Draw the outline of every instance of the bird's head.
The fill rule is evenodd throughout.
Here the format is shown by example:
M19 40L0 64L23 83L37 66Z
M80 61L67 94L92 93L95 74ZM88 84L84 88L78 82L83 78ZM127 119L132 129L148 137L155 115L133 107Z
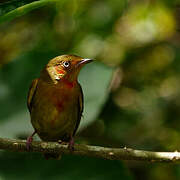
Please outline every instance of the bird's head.
M92 62L92 60L90 59L85 59L81 57L74 55L60 55L62 56L58 56L49 61L45 68L46 70L46 71L53 82L57 84L61 79L67 80L70 82L76 81L81 68L86 64Z

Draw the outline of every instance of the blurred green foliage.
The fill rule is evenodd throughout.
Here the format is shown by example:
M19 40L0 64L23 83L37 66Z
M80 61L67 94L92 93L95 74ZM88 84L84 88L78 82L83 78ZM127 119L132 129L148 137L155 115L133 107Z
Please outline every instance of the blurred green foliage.
M33 5L29 3L33 0L13 0L0 3L0 20L4 19L0 26L0 137L26 138L32 130L26 105L27 90L32 80L38 76L40 71L51 58L63 54L76 54L84 57L97 59L96 63L88 65L81 73L79 78L85 94L85 110L77 139L78 143L82 143L118 147L129 147L157 151L171 151L180 150L180 110L180 62L180 39L178 18L180 14L178 1L158 1L146 0L142 1L112 0L99 1L90 0L54 1L50 5L48 0L35 1ZM133 162L106 161L92 158L64 156L61 161L46 161L38 154L25 153L25 154L2 152L0 156L0 179L117 179L149 179L168 180L180 179L180 169L179 165L148 164ZM8 20L6 12L12 16ZM18 6L23 10L19 12Z
M83 157L64 156L60 161L54 160L46 160L40 156L36 154L31 154L28 158L27 154L20 153L16 153L13 155L8 153L4 153L2 159L1 157L1 162L4 162L0 166L1 179L12 179L14 180L25 179L29 180L50 179L54 180L61 179L67 180L72 179L78 180L81 179L85 179L89 180L94 179L103 179L105 180L114 179L117 177L121 177L124 179L130 180L132 179L127 170L121 162L115 161L110 161L100 159L96 159Z

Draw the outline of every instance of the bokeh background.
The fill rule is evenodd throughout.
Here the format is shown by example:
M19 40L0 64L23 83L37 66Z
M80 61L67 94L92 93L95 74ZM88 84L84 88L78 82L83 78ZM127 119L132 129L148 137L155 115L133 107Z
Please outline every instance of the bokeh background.
M0 131L0 137L24 139L33 132L26 104L27 94L31 81L39 75L40 71L49 60L57 55L68 54L75 54L87 58L93 58L97 62L87 65L82 71L79 78L85 94L85 109L80 128L75 142L87 144L111 147L128 147L139 149L157 151L180 151L180 41L179 24L180 12L178 0L136 0L132 1L126 0L63 0L48 2L48 0L40 0L44 5L38 4L33 11L22 13L33 0L17 0L7 1L3 0L0 4ZM45 160L40 153L17 153L0 151L0 180L23 179L96 179L122 179L173 180L180 179L180 165L176 164L149 163L126 161L111 161L93 158L69 156L63 156L60 161L52 160ZM15 9L24 5L20 11ZM10 17L6 15L13 11Z

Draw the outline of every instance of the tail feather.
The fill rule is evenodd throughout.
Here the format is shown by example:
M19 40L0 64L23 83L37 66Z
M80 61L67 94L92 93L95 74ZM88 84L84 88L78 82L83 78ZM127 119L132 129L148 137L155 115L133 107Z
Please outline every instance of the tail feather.
M53 153L45 153L44 156L46 160L50 159L54 159L59 160L61 159L61 154Z

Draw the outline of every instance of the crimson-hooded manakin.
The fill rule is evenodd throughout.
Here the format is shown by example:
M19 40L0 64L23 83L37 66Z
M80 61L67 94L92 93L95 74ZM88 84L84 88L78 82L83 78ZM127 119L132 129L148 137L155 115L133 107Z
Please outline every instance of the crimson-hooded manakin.
M69 147L72 151L74 144L74 137L80 122L83 110L83 94L82 89L78 81L78 75L82 67L86 64L92 61L91 59L85 59L78 56L72 55L62 55L52 59L48 63L40 73L40 77L34 80L33 81L29 90L27 103L31 118L31 122L33 126L35 131L32 135L28 137L27 142L27 147L29 150L34 135L36 132L43 141L61 141L69 143Z

